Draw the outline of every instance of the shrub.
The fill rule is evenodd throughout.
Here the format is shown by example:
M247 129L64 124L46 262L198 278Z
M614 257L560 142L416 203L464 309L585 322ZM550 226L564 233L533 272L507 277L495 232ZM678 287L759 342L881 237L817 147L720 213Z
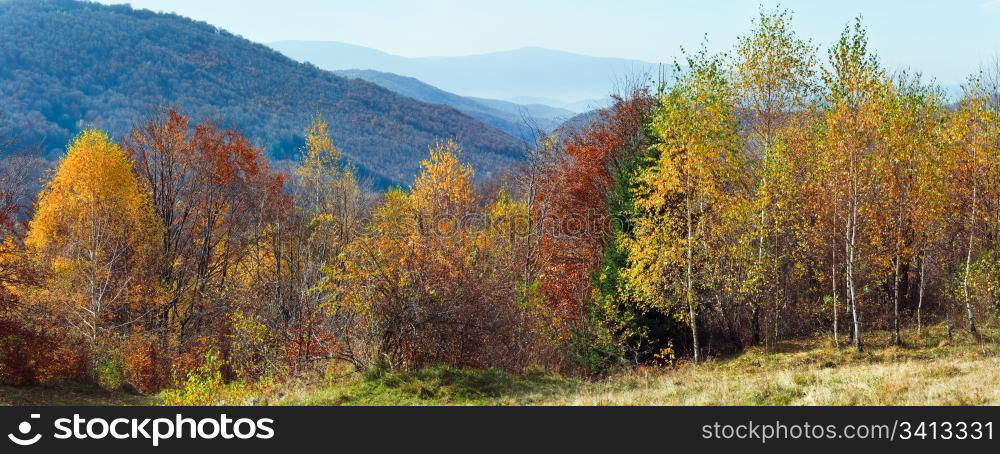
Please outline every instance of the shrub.
M278 367L277 363L281 353L277 339L267 326L251 315L239 310L230 316L231 329L229 354L227 359L227 363L233 375L238 379L248 381L257 381L275 372Z
M36 377L32 359L32 352L30 348L32 342L28 333L12 321L0 321L0 384L15 385L25 385L33 383Z
M85 378L89 363L89 358L79 345L59 339L54 335L46 335L44 330L30 328L25 325L8 320L0 320L0 384L19 385L76 380Z
M78 345L65 342L56 342L51 339L48 345L52 345L52 350L46 351L38 351L38 359L35 364L36 382L41 383L80 380L86 378L90 363L90 357L86 351Z
M137 391L144 394L152 394L161 390L165 382L159 362L160 358L155 341L148 336L140 332L131 335L128 339L124 348L123 365L125 380Z
M161 395L164 404L171 406L237 405L251 404L255 397L267 392L274 384L269 380L265 380L255 383L249 383L244 381L224 382L222 371L222 363L218 351L213 349L205 353L201 366L191 371L180 388L164 391Z
M115 391L121 389L127 382L125 377L124 364L123 358L118 352L111 349L100 349L95 353L95 357L93 374L98 385L102 388L109 391Z

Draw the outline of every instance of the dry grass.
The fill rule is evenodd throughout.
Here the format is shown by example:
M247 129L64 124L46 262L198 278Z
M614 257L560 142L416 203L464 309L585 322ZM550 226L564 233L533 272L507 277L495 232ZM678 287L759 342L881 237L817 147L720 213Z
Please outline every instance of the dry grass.
M886 346L889 338L885 334L873 336L869 341L873 346L863 353L850 349L835 349L819 340L794 342L781 346L781 354L752 350L730 359L714 361L698 365L686 364L672 370L638 370L579 387L570 392L510 400L514 404L563 405L1000 405L1000 359L991 352L984 355L978 345L967 338L952 345L939 345L944 335L943 328L937 327L919 339L913 332L904 337L904 347Z
M577 392L515 400L510 402L545 405L1000 405L1000 359L979 357L974 353L943 359L859 363L828 367L820 363L805 364L794 368L778 368L744 369L729 367L726 363L683 367L671 372L639 371L582 387Z

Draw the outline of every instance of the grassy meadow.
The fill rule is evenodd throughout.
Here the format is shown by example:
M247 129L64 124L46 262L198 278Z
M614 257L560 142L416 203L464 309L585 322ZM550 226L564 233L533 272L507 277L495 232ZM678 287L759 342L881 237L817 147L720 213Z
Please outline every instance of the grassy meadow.
M903 348L890 345L889 333L872 333L867 339L870 348L860 353L850 348L834 348L830 339L820 338L786 342L770 351L755 348L730 358L713 359L701 364L683 362L672 368L639 368L597 379L566 377L543 372L514 374L493 370L475 370L435 367L415 371L362 374L334 369L323 377L317 376L273 384L253 397L241 397L242 401L201 402L208 404L297 405L732 405L1000 405L1000 360L995 343L987 345L986 354L966 333L956 331L953 344L946 341L944 326L933 326L920 337L913 331L905 333ZM113 393L82 385L50 385L21 388L0 386L0 405L156 405L165 403L163 395L146 397L124 392Z

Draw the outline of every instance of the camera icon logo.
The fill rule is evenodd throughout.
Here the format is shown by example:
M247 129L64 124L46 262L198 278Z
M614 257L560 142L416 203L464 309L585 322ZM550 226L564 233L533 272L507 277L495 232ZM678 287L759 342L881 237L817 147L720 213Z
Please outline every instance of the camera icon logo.
M28 446L33 444L40 440L42 436L41 434L35 434L33 437L27 438L32 431L32 424L28 421L22 421L18 426L18 431L22 437L27 437L23 439L13 433L8 433L8 438L14 443L21 446ZM39 419L41 415L37 414L31 414L29 419Z

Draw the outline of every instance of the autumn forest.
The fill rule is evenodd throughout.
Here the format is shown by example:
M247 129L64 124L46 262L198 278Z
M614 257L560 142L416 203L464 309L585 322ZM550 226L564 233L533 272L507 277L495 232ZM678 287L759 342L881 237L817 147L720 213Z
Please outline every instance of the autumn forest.
M517 374L548 373L592 379L635 369L694 367L751 350L778 351L796 339L821 339L832 349L862 353L871 348L905 348L936 328L952 343L965 342L976 354L993 355L1000 321L1000 62L970 76L957 100L917 72L888 69L870 47L862 18L845 26L839 40L821 46L796 35L792 12L764 10L726 54L684 50L668 77L643 74L620 86L612 104L584 125L540 134L525 156L503 171L481 179L463 157L461 137L434 141L411 184L382 191L345 160L329 120L314 112L298 113L312 119L295 165L271 163L266 152L236 130L167 106L133 119L131 131L118 137L92 128L71 139L55 167L36 171L37 163L26 157L4 157L0 175L0 384L17 386L70 381L162 397L165 403L198 405L227 392L231 403L297 378L347 369L360 372L413 371L442 366Z

